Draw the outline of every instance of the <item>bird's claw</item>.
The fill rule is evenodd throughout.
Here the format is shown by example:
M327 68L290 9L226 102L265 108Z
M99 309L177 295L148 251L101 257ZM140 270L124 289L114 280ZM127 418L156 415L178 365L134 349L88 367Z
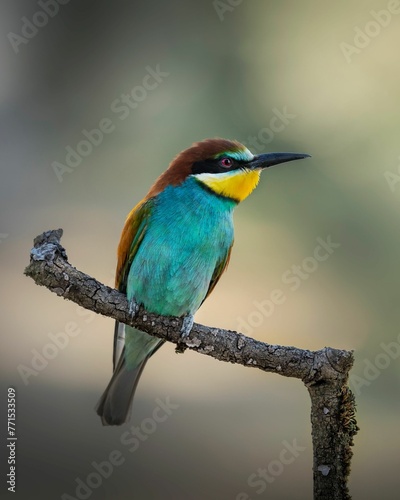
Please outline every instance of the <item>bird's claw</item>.
M129 313L132 319L135 317L139 310L139 304L134 300L136 299L133 299L129 301Z
M181 330L181 337L183 338L187 337L190 333L192 329L194 322L194 317L192 314L188 314L183 317L183 320Z

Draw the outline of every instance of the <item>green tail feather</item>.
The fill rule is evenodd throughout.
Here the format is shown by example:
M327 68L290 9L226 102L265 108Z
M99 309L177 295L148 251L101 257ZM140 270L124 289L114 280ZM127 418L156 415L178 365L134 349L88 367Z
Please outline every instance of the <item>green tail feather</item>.
M131 405L140 376L148 359L163 343L163 341L133 328L125 326L125 346L119 358L114 360L116 365L113 375L96 408L97 414L101 417L103 425L120 425L127 421L130 415ZM116 331L120 327L116 324Z

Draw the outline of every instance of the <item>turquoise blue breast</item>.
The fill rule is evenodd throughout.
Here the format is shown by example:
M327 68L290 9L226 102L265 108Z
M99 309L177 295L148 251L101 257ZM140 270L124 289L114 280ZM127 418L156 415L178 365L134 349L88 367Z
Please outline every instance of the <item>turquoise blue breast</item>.
M208 290L211 278L218 263L224 260L233 242L233 226L232 213L236 203L231 200L218 197L199 185L196 179L190 177L180 186L170 186L157 196L144 238L135 256L130 268L127 285L127 299L133 298L148 310L157 314L179 316L189 313L193 314L200 306Z

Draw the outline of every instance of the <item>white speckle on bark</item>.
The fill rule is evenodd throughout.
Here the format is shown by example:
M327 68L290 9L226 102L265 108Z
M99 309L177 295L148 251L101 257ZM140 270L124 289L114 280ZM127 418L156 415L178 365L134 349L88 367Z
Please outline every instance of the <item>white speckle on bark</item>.
M32 259L38 261L42 261L48 259L52 256L53 256L55 248L54 244L50 243L48 243L43 245L38 248L32 248L30 254Z
M329 473L331 469L328 465L320 465L317 470L322 473L323 476L327 476Z
M198 351L206 354L211 352L214 351L214 347L208 345Z
M199 347L201 344L201 340L196 337L192 338L194 339L189 339L185 340L185 344L189 347ZM207 347L203 348L206 349L206 348Z
M329 413L329 409L325 407L324 406L323 412L325 415Z
M237 346L240 351L245 345L244 337L241 335L240 335L237 342Z

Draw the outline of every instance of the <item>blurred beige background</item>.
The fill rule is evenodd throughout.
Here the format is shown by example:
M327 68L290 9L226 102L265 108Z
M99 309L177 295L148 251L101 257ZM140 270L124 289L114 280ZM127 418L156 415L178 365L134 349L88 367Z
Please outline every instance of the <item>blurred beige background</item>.
M300 382L216 361L193 353L176 355L171 345L164 346L149 362L139 385L131 424L117 429L103 428L93 409L111 374L113 321L86 314L23 276L33 238L46 229L62 227L70 263L107 284L113 281L116 247L126 214L141 198L176 153L202 138L218 136L244 141L255 153L271 151L303 151L313 155L311 160L284 165L264 173L258 189L236 212L236 242L229 270L195 318L198 322L242 331L264 341L317 350L325 345L356 350L352 387L356 391L360 432L356 438L350 486L354 498L398 499L399 431L399 256L400 160L399 132L400 66L397 47L400 41L400 3L383 1L326 2L246 0L242 2L93 2L43 3L52 15L46 21L41 4L19 0L2 7L1 17L0 252L2 320L2 406L8 386L16 387L18 408L18 498L83 498L89 492L92 499L203 499L312 498L311 447L308 394ZM121 435L150 418L159 398L179 406L133 450L121 441ZM60 163L65 164L68 145L73 149L106 118L110 130L92 148L81 144L82 162L60 174ZM92 474L93 488L76 491L78 477L84 482L115 449L124 460L99 485ZM291 464L273 469L286 442L302 448ZM62 350L47 347L72 321L76 334ZM337 245L324 261L312 260L318 244L329 239ZM29 373L36 352L54 355L42 369ZM264 313L274 289L282 290L285 301ZM259 469L268 469L271 482L258 478ZM129 93L132 108L122 102Z

